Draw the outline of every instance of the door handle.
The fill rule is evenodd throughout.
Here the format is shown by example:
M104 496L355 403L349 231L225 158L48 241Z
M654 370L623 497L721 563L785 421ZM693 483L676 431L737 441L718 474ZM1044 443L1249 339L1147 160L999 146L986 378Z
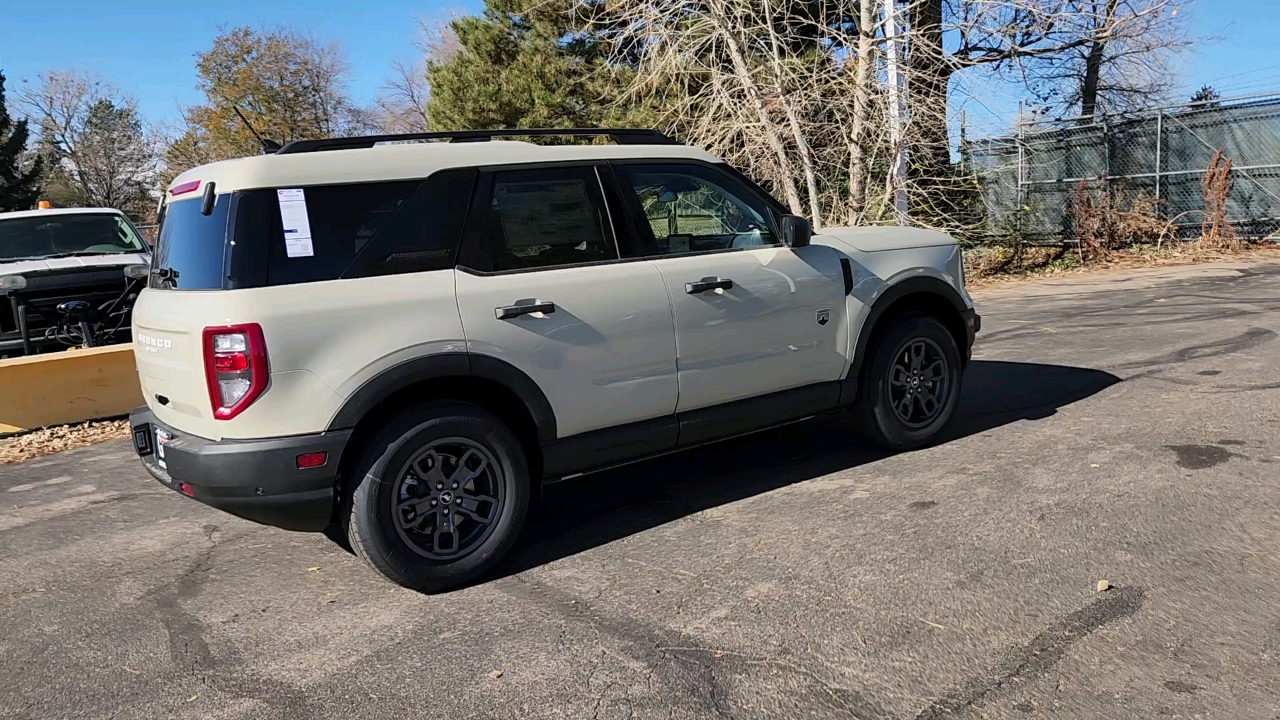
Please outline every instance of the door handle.
M535 301L535 303L500 307L495 308L495 314L498 320L505 320L515 318L523 315L537 313L550 314L555 312L555 306L553 302L547 302Z
M688 294L697 294L717 289L728 290L733 288L735 283L730 279L721 279L718 277L710 277L694 282L686 282L684 291Z

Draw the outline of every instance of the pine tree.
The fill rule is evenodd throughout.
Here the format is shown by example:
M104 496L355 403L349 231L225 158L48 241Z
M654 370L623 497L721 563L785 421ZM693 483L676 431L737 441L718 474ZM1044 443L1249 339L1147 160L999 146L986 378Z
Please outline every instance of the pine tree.
M1212 86L1204 85L1192 95L1190 102L1204 108L1214 108L1218 107L1221 96Z
M34 206L41 190L40 177L43 163L37 158L28 170L22 171L22 161L29 135L26 120L14 121L10 118L5 104L4 87L5 77L0 71L0 212L29 209Z
M459 18L450 24L460 49L443 61L428 63L427 78L430 89L427 111L435 130L550 127L610 127L651 125L655 116L643 103L617 103L630 83L632 69L609 64L605 45L580 14L585 6L572 0L485 0L482 15Z

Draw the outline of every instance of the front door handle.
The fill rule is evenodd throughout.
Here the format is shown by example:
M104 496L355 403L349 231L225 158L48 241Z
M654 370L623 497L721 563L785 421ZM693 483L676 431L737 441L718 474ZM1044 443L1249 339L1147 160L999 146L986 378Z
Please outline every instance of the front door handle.
M717 289L728 290L733 288L735 283L730 279L722 279L718 277L710 277L694 282L686 282L684 291L688 294L697 294Z
M535 301L534 303L500 307L495 308L495 314L498 320L505 320L515 318L523 315L537 313L550 314L555 312L555 306L553 302L547 302Z

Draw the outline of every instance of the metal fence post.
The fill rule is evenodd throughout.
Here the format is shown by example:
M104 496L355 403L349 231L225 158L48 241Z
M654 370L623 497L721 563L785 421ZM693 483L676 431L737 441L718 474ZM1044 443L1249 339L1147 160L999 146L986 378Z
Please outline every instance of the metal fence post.
M1015 230L1018 235L1018 241L1022 241L1023 225L1023 216L1025 204L1024 193L1024 148L1025 118L1023 101L1019 101L1019 106L1017 124L1017 144L1018 156L1015 220Z
M1155 211L1158 217L1163 217L1163 212L1161 202L1161 177L1162 165L1163 125L1164 109L1160 108L1157 115L1156 130L1155 169L1155 177L1154 181L1155 189L1155 200L1156 204Z
M1104 114L1102 122L1102 138L1104 154L1103 182L1108 201L1108 207L1114 207L1114 202L1111 179L1112 171L1112 164L1111 141L1110 127L1108 118Z

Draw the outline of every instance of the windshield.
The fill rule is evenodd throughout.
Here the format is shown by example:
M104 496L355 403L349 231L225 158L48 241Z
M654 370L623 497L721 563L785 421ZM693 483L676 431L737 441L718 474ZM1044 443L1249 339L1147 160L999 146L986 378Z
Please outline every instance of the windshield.
M0 219L0 261L47 258L53 256L71 256L146 252L146 247L129 222L122 216L101 213L87 214L63 214Z

